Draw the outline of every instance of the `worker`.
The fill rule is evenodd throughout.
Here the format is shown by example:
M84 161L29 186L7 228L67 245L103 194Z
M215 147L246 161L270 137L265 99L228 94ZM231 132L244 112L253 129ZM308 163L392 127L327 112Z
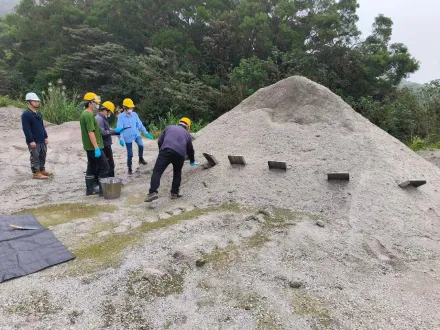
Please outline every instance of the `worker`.
M86 196L97 194L94 188L95 179L95 175L99 180L108 177L109 167L106 157L101 154L104 147L103 140L98 123L93 114L99 112L100 102L99 98L95 93L89 92L83 97L85 110L80 114L80 123L83 147L87 154L87 167L85 180L86 184ZM103 197L102 185L99 181L98 185L99 189L98 194Z
M38 110L40 106L40 100L36 93L31 92L26 94L25 99L29 107L21 115L22 127L30 153L31 170L33 174L33 179L47 179L53 174L45 169L46 156L47 152L48 136L43 122L42 115Z
M139 164L147 165L147 163L143 157L143 153L144 147L141 135L140 135L139 131L142 131L146 137L153 140L153 137L146 129L139 118L139 116L133 111L135 106L132 100L128 98L123 100L123 112L118 116L117 127L123 130L120 135L119 140L120 144L123 148L126 144L127 154L127 160L128 174L131 175L132 173L132 162L133 154L132 145L135 141L138 147Z
M118 135L122 130L122 128L111 129L108 120L115 111L115 105L109 101L105 101L101 106L101 110L95 117L99 126L101 134L103 138L103 143L104 147L103 149L104 155L107 159L109 167L108 177L114 177L115 164L114 162L112 148L112 135Z
M160 184L160 180L163 173L169 164L173 164L173 179L170 194L171 199L176 199L183 196L179 192L181 181L181 174L186 156L188 155L190 162L190 166L196 166L194 155L194 150L189 132L191 125L191 120L185 117L180 119L178 125L173 125L167 126L161 135L158 141L159 150L159 154L154 167L150 185L149 193L145 201L146 202L150 202L158 198L158 191Z

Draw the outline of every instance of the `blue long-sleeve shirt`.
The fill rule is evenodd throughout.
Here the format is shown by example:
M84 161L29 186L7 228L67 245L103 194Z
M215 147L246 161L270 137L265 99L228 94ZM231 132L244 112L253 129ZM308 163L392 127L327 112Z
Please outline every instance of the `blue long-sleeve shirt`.
M48 136L44 126L42 117L41 113L31 111L30 109L26 109L22 114L21 118L22 122L22 128L26 139L26 143L29 144L32 142L39 143L44 143L46 138L48 138Z
M132 112L129 116L125 111L118 116L117 128L125 128L120 134L119 139L123 139L127 143L132 143L136 138L140 136L139 130L145 134L149 133L148 132L135 112Z

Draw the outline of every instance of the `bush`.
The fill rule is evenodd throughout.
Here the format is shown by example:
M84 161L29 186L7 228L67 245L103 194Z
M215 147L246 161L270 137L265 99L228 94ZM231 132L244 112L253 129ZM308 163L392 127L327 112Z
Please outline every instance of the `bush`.
M159 117L159 119L155 122L150 124L148 128L149 132L156 138L158 138L166 127L170 125L175 125L179 123L180 117L178 117L170 111L165 117ZM196 132L206 126L206 123L202 121L204 120L201 120L197 121L193 121L191 127L191 132Z
M49 83L48 92L42 92L42 104L41 111L45 120L55 124L61 124L70 121L78 121L82 110L82 107L80 103L78 94L74 93L69 96L66 90L65 86L62 85L62 81L60 78L55 85Z
M22 108L26 108L27 106L26 102L24 101L16 100L12 100L9 96L5 95L4 96L0 96L0 107L14 106L15 107Z

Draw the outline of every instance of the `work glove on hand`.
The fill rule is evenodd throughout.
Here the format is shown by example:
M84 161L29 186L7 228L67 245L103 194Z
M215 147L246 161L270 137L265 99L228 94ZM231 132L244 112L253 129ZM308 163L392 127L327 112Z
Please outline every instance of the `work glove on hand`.
M101 150L98 148L96 148L95 151L95 158L100 158L102 153L101 154Z
M123 129L124 128L116 128L114 129L115 133L119 134Z
M154 140L154 137L148 132L145 134L146 138L153 140Z
M125 147L125 143L124 140L119 140L120 145L123 147Z
M190 162L190 166L194 167L195 166L198 164L195 162Z

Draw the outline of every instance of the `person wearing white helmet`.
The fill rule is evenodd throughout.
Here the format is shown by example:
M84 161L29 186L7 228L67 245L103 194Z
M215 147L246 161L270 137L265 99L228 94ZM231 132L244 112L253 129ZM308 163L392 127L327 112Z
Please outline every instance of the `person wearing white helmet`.
M45 167L47 151L48 137L43 121L42 114L37 110L40 106L40 100L36 93L31 92L26 95L25 99L28 103L28 107L22 114L21 118L23 130L30 153L30 161L34 179L48 179L52 174Z

